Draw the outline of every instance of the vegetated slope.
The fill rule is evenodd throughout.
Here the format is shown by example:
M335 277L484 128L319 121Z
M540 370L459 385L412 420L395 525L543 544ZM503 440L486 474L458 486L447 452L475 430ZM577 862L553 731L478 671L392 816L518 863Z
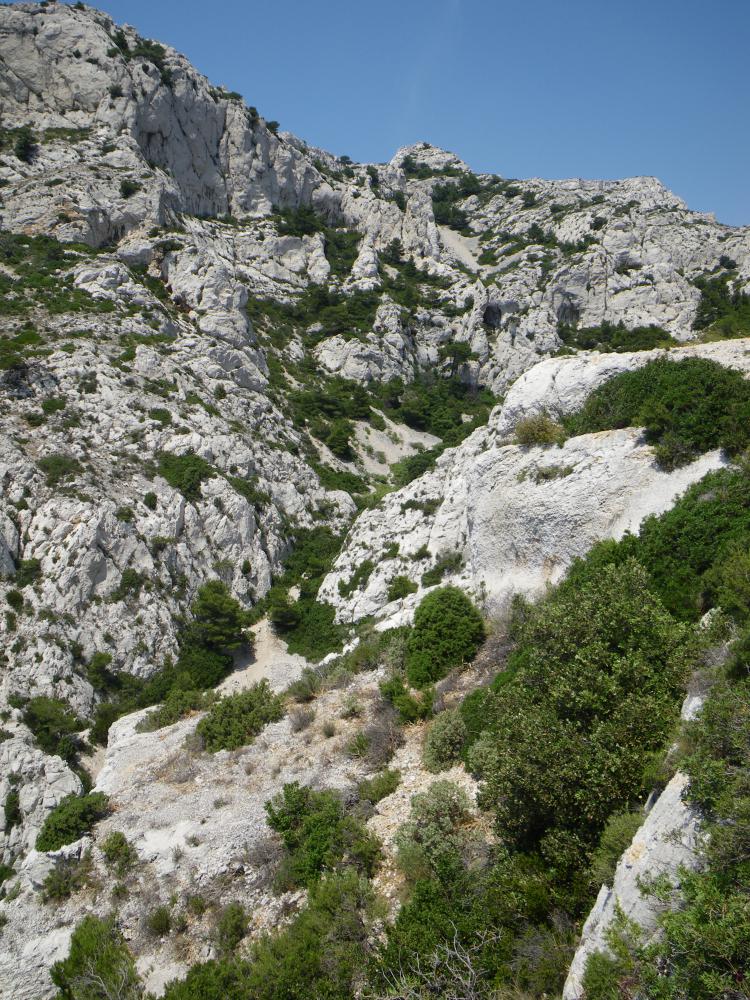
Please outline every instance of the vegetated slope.
M605 372L629 371L653 359L650 350L697 338L708 342L684 352L746 370L745 346L736 338L747 332L748 234L692 212L652 178L616 182L518 181L474 173L456 156L423 144L399 150L389 164L357 164L309 146L199 75L183 57L84 5L22 3L0 7L0 197L0 479L0 585L7 639L0 687L3 830L7 964L20 996L40 996L85 906L104 918L116 902L120 925L87 923L79 941L109 955L128 990L139 990L116 926L125 927L151 987L184 972L188 963L243 940L248 926L225 875L244 865L243 906L258 908L250 939L300 901L297 884L265 885L274 851L237 862L237 842L266 836L262 801L312 772L350 799L359 780L396 798L378 814L385 828L408 820L409 802L383 770L393 752L404 758L404 786L417 791L427 781L419 760L420 723L445 705L409 660L405 633L370 638L358 620L387 608L384 624L407 627L427 588L457 582L488 610L561 575L591 544L665 510L682 490L742 447L733 413L712 410L677 451L673 470L660 469L638 426L664 430L664 414L633 412L565 442L556 420L580 406ZM360 830L369 808L297 799L283 843L328 876L297 919L310 935L329 936L328 908L355 901L333 936L371 947L366 915L375 858ZM212 690L236 666L252 668L251 624L266 614L294 651L316 661L352 638L361 644L342 661L302 674L281 706L263 687L217 703ZM200 791L215 777L237 783L220 751L232 749L251 769L268 752L268 767L248 789L252 809ZM445 758L470 799L477 785L455 762L464 723L442 711L431 729L430 769ZM490 807L480 814L457 793L441 789L414 808L431 823L444 806L457 825L486 830ZM331 976L345 996L361 960L342 947L333 970L295 958L300 983ZM412 895L434 892L456 858L429 858L403 834L404 870L441 876ZM252 978L286 963L293 932L264 951ZM114 723L100 787L90 793L88 746L103 746ZM386 844L381 890L392 895L398 882L395 840ZM161 760L162 736L134 730L138 719L149 729L172 726L173 758ZM29 853L92 832L55 858ZM145 799L133 776L140 758L152 798ZM75 955L57 984L75 991ZM17 956L33 942L37 959L20 968ZM340 836L349 845L341 858L328 848ZM207 843L195 828L212 813ZM310 717L319 698L331 719ZM184 790L196 776L197 800ZM593 346L612 354L575 354Z

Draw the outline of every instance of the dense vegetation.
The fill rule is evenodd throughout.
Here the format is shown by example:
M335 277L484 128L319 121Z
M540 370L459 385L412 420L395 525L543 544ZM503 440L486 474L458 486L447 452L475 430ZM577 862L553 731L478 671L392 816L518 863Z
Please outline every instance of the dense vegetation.
M676 342L666 331L655 325L626 328L622 321L616 324L604 321L599 327L579 328L563 324L558 327L558 333L565 346L586 350L595 350L603 352L621 352L647 350L659 347L673 346Z
M719 448L734 456L750 444L750 385L741 374L708 359L689 358L676 362L658 360L638 369L617 375L592 392L580 411L564 419L565 428L572 435L632 426L645 428L646 441L654 445L657 459L664 468L671 469L684 464L712 449Z

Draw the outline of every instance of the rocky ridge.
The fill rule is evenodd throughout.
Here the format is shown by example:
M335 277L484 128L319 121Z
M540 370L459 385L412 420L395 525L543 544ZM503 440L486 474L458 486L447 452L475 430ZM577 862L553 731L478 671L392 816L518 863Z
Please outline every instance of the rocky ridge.
M44 817L82 781L62 760L39 749L17 706L31 696L58 698L87 721L100 698L85 671L95 653L110 655L112 671L148 678L175 654L181 623L200 584L218 576L248 608L266 595L300 531L320 524L350 531L319 593L347 626L374 614L382 628L407 622L427 588L426 571L468 590L493 615L517 592L536 593L596 541L634 528L724 459L714 452L675 472L663 473L636 430L612 431L571 439L560 449L526 448L511 442L519 418L544 411L556 417L572 411L611 374L646 364L656 352L560 356L562 327L657 325L678 342L690 342L701 295L693 280L732 261L737 290L750 284L750 234L690 210L655 179L524 181L474 174L459 157L423 143L403 148L386 164L356 164L305 144L201 76L183 56L83 5L21 3L0 7L1 228L31 243L3 243L0 272L4 285L0 460L0 595L22 592L22 612L5 616L5 658L0 685L4 740L0 745L0 801L19 788L19 819L0 835L3 862L15 868L21 895L3 906L11 921L0 943L0 975L24 998L50 994L47 968L65 950L82 901L50 912L37 893L53 861L32 851ZM93 850L110 827L127 830L146 868L131 901L132 942L142 969L158 968L153 989L211 950L204 927L189 930L189 957L139 936L142 901L173 877L182 892L193 879L210 881L220 903L234 891L222 883L238 840L263 840L263 801L280 782L298 777L350 791L366 771L337 756L318 733L306 750L285 719L243 755L220 761L222 780L244 791L220 810L223 846L211 855L186 843L195 832L184 817L204 809L216 772L179 751L195 717L155 734L135 734L136 716L115 723L97 786L113 794L118 816L94 835ZM359 513L346 476L361 477L365 490L388 485L392 462L438 445L440 437L382 414L378 392L394 378L409 386L433 371L503 398L485 424L438 458L433 469ZM291 403L307 380L320 389L337 377L367 389L372 416L358 421L352 450L342 458ZM699 355L748 372L748 342L738 340L671 348L670 358ZM204 463L197 488L168 481L164 456L197 457ZM262 929L278 921L281 903L244 871ZM424 779L411 744L400 752L409 789ZM389 602L388 585L400 575L418 587L412 595ZM334 307L348 304L343 322L309 298L322 285ZM174 753L175 773L153 782L166 747ZM26 157L17 143L25 126L31 129L34 150ZM349 582L366 559L374 569L347 593ZM199 859L175 870L175 850ZM149 809L143 810L142 782L153 784ZM317 710L338 712L343 694ZM104 913L104 897L82 905ZM263 778L240 773L259 764ZM46 237L69 246L50 251ZM366 678L373 700L378 675Z

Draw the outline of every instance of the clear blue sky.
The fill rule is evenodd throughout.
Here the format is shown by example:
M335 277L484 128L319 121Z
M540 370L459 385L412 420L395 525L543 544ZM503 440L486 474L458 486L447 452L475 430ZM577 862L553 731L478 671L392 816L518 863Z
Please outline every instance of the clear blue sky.
M385 161L403 144L425 140L457 152L476 170L510 176L613 178L640 174L657 175L694 209L714 212L721 221L735 225L750 224L750 4L747 0L351 0L264 0L100 0L98 5L119 20L133 24L143 35L167 42L186 54L213 82L241 92L247 102L309 142L360 161Z

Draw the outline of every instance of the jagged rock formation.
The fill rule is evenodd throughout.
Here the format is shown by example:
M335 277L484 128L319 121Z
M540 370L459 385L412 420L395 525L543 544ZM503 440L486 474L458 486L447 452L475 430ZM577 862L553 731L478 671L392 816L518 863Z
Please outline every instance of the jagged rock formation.
M674 473L662 473L636 430L616 431L570 439L562 449L524 449L508 440L521 415L570 412L609 374L646 363L654 353L559 356L559 326L659 325L678 341L690 341L700 295L693 280L731 257L737 289L750 283L750 233L693 212L652 177L613 181L514 181L473 173L459 157L423 143L402 148L388 164L352 164L278 130L238 97L212 87L183 57L84 5L20 3L0 7L0 279L3 299L0 362L0 566L5 660L0 681L0 798L19 788L18 816L0 835L1 860L17 872L22 895L3 906L10 920L0 943L0 981L22 999L49 995L48 966L65 951L81 901L49 911L37 891L53 860L32 850L45 816L81 782L62 760L39 749L15 704L39 694L62 700L87 721L99 697L84 667L97 652L111 655L111 671L147 678L174 656L181 622L200 584L217 575L248 608L267 593L298 530L324 524L350 536L320 592L344 623L375 613L383 625L406 622L425 588L421 576L442 560L443 582L458 582L493 612L513 594L555 581L593 542L636 526L723 459L713 453ZM219 903L231 892L220 876L232 870L238 840L261 836L263 799L284 780L300 775L348 790L363 769L331 759L332 747L316 736L305 750L286 720L267 729L264 745L219 760L220 780L246 782L246 796L210 824L212 852L187 843L216 783L216 761L181 760L180 749L196 718L156 734L136 734L134 717L117 722L98 783L118 801L117 823L135 842L145 873L127 906L140 967L162 964L154 989L185 966L141 933L143 903L168 878L208 880ZM508 395L486 424L441 456L433 470L358 515L346 476L361 476L366 490L399 459L440 443L437 436L382 416L378 388L394 379L415 383L428 372ZM297 393L330 385L334 375L368 388L373 418L356 420L351 454L336 454L294 404ZM691 351L748 371L746 341L673 349L672 358ZM304 663L276 654L264 668L280 689ZM258 927L278 919L279 901L257 889ZM403 575L421 588L407 599L388 603L388 584ZM169 473L173 456L200 459L196 481ZM402 749L406 789L422 780L413 745ZM188 935L190 958L209 953L205 926ZM99 841L115 821L69 851L80 857L90 845L100 869ZM372 821L385 828L407 801L403 792ZM370 558L370 577L346 592L355 570ZM173 849L198 859L175 876ZM157 775L166 746L174 756L174 773ZM138 775L151 785L145 808ZM105 912L104 895L84 905Z

